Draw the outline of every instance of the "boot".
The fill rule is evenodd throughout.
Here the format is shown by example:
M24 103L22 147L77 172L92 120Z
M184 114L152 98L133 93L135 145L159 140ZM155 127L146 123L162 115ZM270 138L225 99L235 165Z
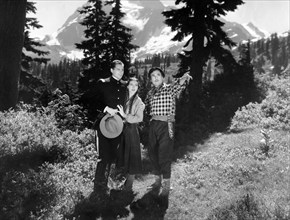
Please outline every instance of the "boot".
M124 190L127 191L132 191L133 187L133 183L135 176L135 175L128 174L127 177L127 178L124 185Z
M167 196L167 197L169 196L170 188L170 179L163 179L162 184L162 190L160 194L160 196Z
M152 185L148 187L148 189L153 190L159 190L161 186L161 183L162 179L161 175L155 175L155 181Z
M169 204L169 200L170 184L170 179L163 179L162 184L162 189L160 194L159 195L159 204L160 208L165 209L167 209Z

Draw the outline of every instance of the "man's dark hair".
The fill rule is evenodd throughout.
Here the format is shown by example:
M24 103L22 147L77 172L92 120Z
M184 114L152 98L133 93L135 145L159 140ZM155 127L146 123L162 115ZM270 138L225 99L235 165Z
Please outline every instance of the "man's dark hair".
M165 77L165 74L161 68L157 67L152 67L149 71L148 73L148 77L151 78L151 73L156 70L160 72L163 77Z
M122 61L118 60L113 60L111 64L111 69L114 69L116 65L123 65L124 67L124 63Z

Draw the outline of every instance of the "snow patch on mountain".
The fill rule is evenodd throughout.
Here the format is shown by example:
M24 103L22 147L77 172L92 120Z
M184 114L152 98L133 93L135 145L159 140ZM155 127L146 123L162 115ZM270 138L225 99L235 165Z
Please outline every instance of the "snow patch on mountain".
M267 37L271 35L267 32L260 29L259 29L250 22L250 23L245 24L245 23L241 25L252 35L253 38L259 39L263 37Z
M182 49L182 45L188 40L190 36L186 37L183 41L183 42L172 41L172 39L176 34L176 32L172 32L170 27L167 26L162 29L160 36L152 36L142 48L141 46L138 50L133 53L133 60L136 58L145 58L145 56L151 54L151 55L160 53L169 52L170 48L177 47L181 49Z
M83 58L84 58L83 52L79 50L74 50L70 51L69 53L67 53L63 51L60 52L61 57L62 56L65 56L70 59L73 60L79 60Z
M289 34L290 36L290 29L289 32L278 33L278 37L288 37Z
M79 18L77 17L75 18L67 23L67 24L62 26L62 27L57 30L57 36L58 34L59 33L63 31L63 30L74 23L77 23L79 20Z
M255 31L250 28L247 24L244 23L242 24L245 29L255 38L259 38L260 37Z
M53 45L60 45L60 43L57 39L56 36L57 38L58 32L57 32L53 33L53 34L49 36L47 35L49 38L49 40L45 43L50 46Z
M182 42L172 41L171 39L175 36L176 32L172 32L170 27L166 26L164 22L165 18L161 13L165 10L169 10L169 8L164 7L164 3L174 0L156 0L152 1L140 0L122 0L122 10L125 14L122 20L123 24L132 29L131 34L133 35L133 39L132 43L137 45L140 47L132 54L134 59L142 59L154 54L161 53L173 53L181 52L185 43L189 38L189 36L185 38ZM84 33L85 27L78 22L82 22L86 15L78 13L80 8L75 11L57 31L51 36L46 36L42 41L51 53L51 62L56 62L64 56L73 59L79 59L83 58L83 52L76 48L75 43L79 43L85 39ZM259 29L251 23L241 25L241 24L234 22L229 22L224 19L220 20L225 23L223 29L231 39L236 43L249 40L265 38L270 35L268 33ZM107 5L104 9L108 14L111 9Z
M228 37L230 38L234 38L238 36L238 34L234 33L236 34L234 34Z
M131 12L128 14L127 15L123 21L124 24L130 26L128 27L133 27L138 29L138 31L142 31L144 28L149 19L150 18L139 19L135 19L137 18L133 16L137 16L131 13L133 12Z
M138 31L142 31L144 28L149 19L149 17L145 18L140 18L140 9L141 11L144 7L141 6L133 3L126 0L122 1L122 3L123 8L122 9L123 11L126 15L123 20L122 22L127 26L137 28Z

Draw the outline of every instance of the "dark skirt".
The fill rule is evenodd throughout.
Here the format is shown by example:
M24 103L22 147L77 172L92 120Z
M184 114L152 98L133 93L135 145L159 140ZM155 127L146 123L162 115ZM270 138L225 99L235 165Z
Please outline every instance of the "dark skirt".
M141 152L140 145L140 140L138 128L138 126L135 122L134 124L126 123L124 127L121 143L119 147L118 158L117 166L121 168L123 167L125 172L131 174L140 174L142 170Z

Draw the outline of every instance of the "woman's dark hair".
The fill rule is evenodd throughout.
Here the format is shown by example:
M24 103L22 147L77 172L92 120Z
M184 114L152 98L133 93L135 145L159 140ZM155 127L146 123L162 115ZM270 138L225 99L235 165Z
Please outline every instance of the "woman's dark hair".
M129 79L127 84L128 86L131 81L136 81L138 84L138 89L134 95L130 98L129 97L129 92L127 89L125 105L124 112L126 112L127 108L128 105L129 110L128 112L131 113L133 104L135 100L138 95L139 85L139 81L136 77L133 77L129 78ZM127 105L127 103L128 103L130 104Z
M158 71L160 72L163 77L165 77L165 74L161 68L157 67L153 67L149 70L148 75L148 77L151 78L151 74L152 72L157 70Z

